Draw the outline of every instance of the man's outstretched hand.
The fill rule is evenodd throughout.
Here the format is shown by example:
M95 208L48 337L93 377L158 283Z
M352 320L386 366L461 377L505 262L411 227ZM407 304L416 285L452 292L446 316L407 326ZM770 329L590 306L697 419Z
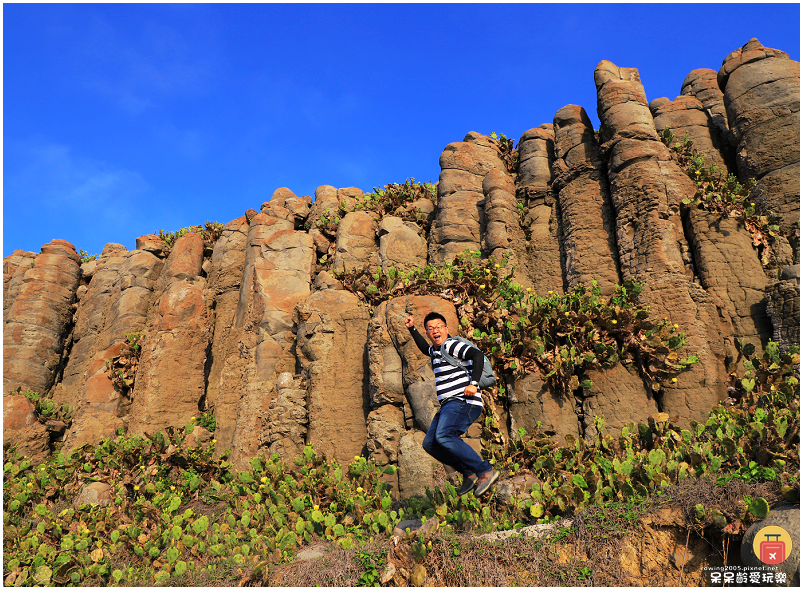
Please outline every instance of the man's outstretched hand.
M414 327L414 320L413 316L407 316L405 320L405 326L410 329L410 328Z

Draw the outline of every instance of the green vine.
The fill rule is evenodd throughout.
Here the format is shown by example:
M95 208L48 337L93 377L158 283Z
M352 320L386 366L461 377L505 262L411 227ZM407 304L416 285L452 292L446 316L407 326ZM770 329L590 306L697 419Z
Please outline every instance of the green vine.
M435 295L454 302L460 322L459 330L476 343L492 361L493 366L507 376L520 377L535 369L542 373L560 393L570 393L578 387L589 388L593 385L585 376L587 369L613 366L624 357L635 361L644 379L657 392L665 377L677 381L676 374L699 360L696 356L681 357L678 352L684 346L686 335L667 319L652 319L648 310L634 302L644 285L632 280L616 287L613 297L603 298L595 281L590 287L581 285L564 296L551 291L542 297L513 281L513 271L501 275L499 271L507 266L508 256L496 263L493 258L482 260L479 252L466 250L451 263L404 271L393 268L372 272L367 268L346 272L338 276L344 287L357 295L373 312L377 305L394 297L410 295ZM501 384L499 394L505 392Z
M122 344L120 354L113 357L105 363L105 370L112 382L124 395L129 396L134 386L135 379L135 375L141 355L141 340L145 337L145 332L133 332L125 335L126 341Z
M224 228L223 224L216 222L206 221L204 225L195 225L182 228L176 231L170 232L159 229L156 235L164 242L164 255L168 256L172 248L177 240L188 233L199 233L203 239L205 248L212 248L214 244L221 236Z
M774 255L770 242L782 232L777 219L757 213L756 206L751 200L751 192L756 183L754 179L749 179L743 186L732 172L725 177L715 164L709 170L705 164L703 155L693 146L693 142L688 139L688 131L682 141L677 141L673 132L667 127L659 133L660 140L676 155L678 163L683 170L697 184L697 190L693 197L682 200L685 206L694 206L714 213L724 218L736 218L744 225L752 236L753 244L759 252L762 265L767 266Z

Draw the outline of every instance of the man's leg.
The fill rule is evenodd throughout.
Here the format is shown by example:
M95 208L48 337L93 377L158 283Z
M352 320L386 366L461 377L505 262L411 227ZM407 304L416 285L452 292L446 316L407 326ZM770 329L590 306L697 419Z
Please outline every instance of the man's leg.
M489 461L484 461L461 437L475 420L479 417L482 410L480 406L469 404L460 400L454 400L443 405L438 414L438 418L436 422L435 439L437 454L446 458L442 459L434 455L438 460L455 468L465 476L473 474L479 475L493 469ZM433 431L433 422L428 432Z
M467 468L458 458L452 454L438 442L437 437L441 416L444 409L454 402L451 402L441 407L432 420L422 444L424 450L438 461L455 469L466 476Z

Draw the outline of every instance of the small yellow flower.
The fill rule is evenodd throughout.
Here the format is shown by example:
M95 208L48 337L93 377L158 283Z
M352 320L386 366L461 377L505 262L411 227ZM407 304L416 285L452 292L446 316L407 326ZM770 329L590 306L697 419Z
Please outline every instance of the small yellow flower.
M363 492L363 488L359 486L356 491L358 492L356 493L361 493Z
M33 486L32 482L28 482L27 485L27 487L31 487Z
M526 289L527 292L530 292L531 290L530 286L529 288Z
M262 477L260 481L263 483L266 483L267 479L267 477L265 476L263 477Z
M754 206L753 207L756 205L754 204L756 203L752 202L751 201L750 206Z
M141 488L140 487L139 485L134 485L134 490L137 491Z
M679 324L675 323L677 324L674 324L674 328L677 329L679 328Z
M674 383L677 383L677 379L678 378L674 377L670 380Z
M615 325L618 323L617 320L612 320L611 323Z
M175 486L173 485L171 485L170 488L170 490L174 491L175 490Z
M216 444L217 440L218 439L213 439L212 442L214 444Z
M552 295L553 291L548 291L548 295Z
M771 385L770 389L771 391L775 391L775 386L773 385Z
M314 510L319 510L319 505L316 505L316 503L313 507Z
M85 534L89 534L89 532L90 532L88 528L86 528L82 531L84 535Z
M500 266L500 265L496 263L495 266L495 268L499 268Z
M486 287L486 285L480 285L480 289L485 289Z
M192 416L190 419L190 421L192 421L196 420L196 417Z

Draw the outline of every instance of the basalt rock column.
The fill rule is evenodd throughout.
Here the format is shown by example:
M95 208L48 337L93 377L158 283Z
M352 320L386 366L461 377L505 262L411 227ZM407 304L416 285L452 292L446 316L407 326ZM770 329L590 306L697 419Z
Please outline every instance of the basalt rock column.
M205 390L205 366L208 337L207 308L204 296L205 280L201 275L204 251L203 239L198 233L187 233L176 241L160 275L156 289L157 306L148 325L134 387L134 396L129 418L129 433L139 435L172 426L183 427L198 413L198 405Z
M692 70L685 78L681 88L681 95L695 96L702 104L705 111L712 121L718 132L723 144L722 150L730 169L734 167L729 141L729 129L723 94L717 82L717 71L705 68Z
M560 214L559 207L552 189L552 167L554 160L554 132L551 124L546 124L529 130L522 134L518 143L519 157L518 174L516 180L516 199L527 207L527 214L522 223L529 228L530 238L527 245L528 253L528 263L527 274L535 291L541 294L551 290L560 293L564 291L563 260L560 248Z
M367 330L370 312L360 304L357 296L347 291L327 289L314 293L297 306L298 329L297 338L297 354L308 383L307 409L309 426L306 442L345 465L364 451L367 440L366 418L369 406L366 372L367 368Z
M74 407L73 423L66 438L67 451L86 443L95 444L107 436L114 436L117 428L125 425L130 399L126 397L114 386L105 370L105 362L121 353L121 344L126 341L126 334L141 332L146 326L163 260L151 253L140 249L129 251L108 245L101 259L82 264L83 280L90 284L78 287L77 294L79 300L72 337L73 342L70 356L61 381L53 391L54 402Z
M19 285L22 284L24 273L33 266L37 255L35 253L19 250L15 250L11 255L3 258L3 310L7 309L13 302L16 298L19 289Z
M241 395L239 387L224 387L224 367L230 371L239 361L242 330L234 327L239 303L240 289L244 270L247 239L249 227L246 217L242 216L226 224L220 237L214 245L206 293L207 304L214 306L208 312L213 328L210 362L204 407L213 408L216 422L215 436L221 449L230 448L235 428L237 408Z
M276 394L275 387L278 376L285 371L294 374L297 363L294 352L295 306L311 294L311 274L314 261L314 241L306 232L294 230L294 215L283 207L273 205L260 214L250 216L245 262L236 316L229 338L230 344L223 369L220 390L237 392L235 429L230 438L233 451L230 460L242 465L268 443L266 422L270 403Z
M596 280L604 296L610 296L619 282L618 259L615 240L616 231L614 213L603 161L590 119L583 108L575 105L568 105L557 111L554 119L556 159L553 166L557 176L553 184L558 196L561 213L567 284L571 290L580 283L590 287L592 280Z
M766 312L765 290L769 281L756 251L752 245L752 237L746 228L735 218L724 219L717 215L697 208L688 210L686 223L687 235L697 256L695 267L703 288L713 297L722 317L730 320L733 330L730 336L753 344L760 350L772 335L772 324ZM731 338L729 337L727 354L733 357L737 355Z
M73 245L63 240L53 240L42 248L31 266L21 260L19 270L24 270L11 305L4 310L3 353L3 392L14 390L20 387L24 390L29 389L45 394L53 385L62 362L62 356L68 329L73 320L73 305L80 275L79 258Z
M711 298L701 287L690 280L691 271L685 263L682 245L686 244L680 214L680 202L695 193L695 185L677 166L668 150L658 139L638 72L635 68L620 68L607 61L601 61L595 71L603 149L608 153L610 186L617 219L617 239L622 277L645 280L645 289L641 295L642 302L651 305L653 317L668 318L688 334L687 343L682 353L699 355L700 361L678 377L677 383L663 386L661 403L664 411L679 418L684 426L691 420L704 420L715 403L726 396L724 359L725 351L716 308Z
M752 196L770 214L783 216L781 227L788 228L800 219L800 115L800 64L781 51L764 47L757 39L751 39L747 44L727 56L716 77L723 94L733 142L736 147L737 167L741 178L758 180Z
M444 150L439 159L441 170L437 192L437 200L434 220L430 232L428 258L431 263L438 264L452 260L465 249L481 250L481 228L483 223L484 199L482 188L483 177L493 168L505 165L499 157L497 149L487 136L474 132L469 132L462 142L451 143Z
M650 102L649 107L653 116L656 130L661 133L668 126L674 134L676 141L692 140L694 148L703 155L705 166L710 170L714 165L725 179L729 172L728 166L723 154L723 148L724 144L717 128L707 114L703 105L698 99L692 96L678 96L672 101L666 98L659 98Z

